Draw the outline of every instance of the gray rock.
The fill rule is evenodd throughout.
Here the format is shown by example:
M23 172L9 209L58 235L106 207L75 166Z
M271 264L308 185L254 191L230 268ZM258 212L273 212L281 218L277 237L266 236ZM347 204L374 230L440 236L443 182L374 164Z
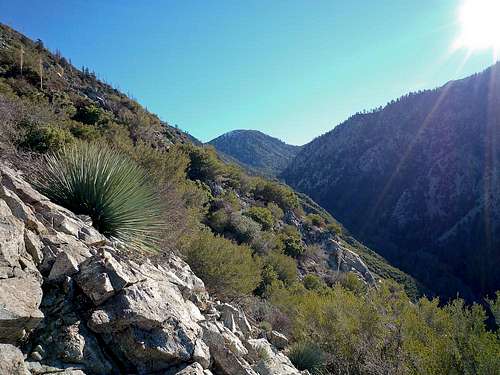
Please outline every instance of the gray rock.
M0 375L31 375L27 368L24 362L24 357L22 353L19 349L12 345L8 344L0 344Z
M170 254L165 261L162 266L155 267L151 267L151 265L143 264L140 268L140 272L149 277L155 278L154 274L158 274L159 279L166 279L177 286L184 298L193 302L200 310L205 310L207 306L207 302L209 298L203 281L195 275L187 263L178 257L172 254Z
M203 330L203 340L210 349L210 353L214 361L224 374L229 375L255 375L256 373L244 358L248 354L248 350L243 345L239 338L226 328L224 327L219 327L216 323L208 322L201 323Z
M88 324L93 331L106 336L110 341L110 348L120 356L124 357L143 372L160 370L168 368L177 363L187 362L191 361L197 340L201 337L201 330L197 322L203 317L198 309L191 303L184 300L181 293L175 285L167 281L158 281L149 279L127 287L108 301L99 309L94 311Z
M198 363L194 363L175 373L177 375L205 375L203 367Z
M19 262L21 254L25 251L23 239L24 229L24 224L13 216L10 209L4 200L0 199L0 279L14 276L14 270L17 268L21 269L21 266Z
M13 192L24 202L29 205L44 201L48 201L49 200L37 191L29 184L24 181L21 177L19 173L15 171L3 164L2 163L0 172L1 176L1 184L6 187Z
M288 345L288 340L286 336L278 332L273 330L274 331L268 332L266 334L268 341L278 349L282 350L286 348Z
M341 245L337 241L332 240L327 248L331 249L331 255L334 260L338 270L345 272L353 271L361 275L361 276L367 283L372 284L375 282L375 278L366 265L357 254Z
M260 358L252 368L260 375L299 375L302 373L295 368L287 356L279 352L274 351L270 343L266 340L261 338L262 339L252 339L248 340L248 345L252 347L254 351L258 353Z
M84 242L86 244L90 246L100 246L104 245L107 241L105 237L92 227L90 222L90 224L89 225L81 227L78 233L78 238Z
M57 256L49 274L48 278L53 281L62 280L67 276L71 276L75 274L79 271L78 261L69 253L64 252L60 252Z
M98 342L81 321L75 321L74 323L60 328L57 332L54 332L54 345L50 350L54 352L48 354L54 355L59 359L70 364L82 364L87 369L94 374L108 374L112 371L112 366L104 356Z
M55 234L47 235L42 235L40 238L44 246L42 249L43 257L43 261L39 268L42 273L49 273L56 259L60 253L68 253L76 261L78 265L84 261L92 255L88 247L83 243L72 236L59 232L55 232Z
M5 201L15 217L25 223L26 228L30 229L38 233L42 233L46 231L44 226L35 216L32 210L13 192L4 186L0 185L0 197Z
M245 315L242 311L231 305L226 303L224 303L217 306L218 311L219 311L221 316L221 320L228 329L235 333L241 332L244 337L248 337L251 333L251 327Z
M2 344L0 348L0 374L42 375L51 373L65 375L132 373L143 374L156 373L190 375L213 375L209 368L213 365L223 375L255 375L261 371L258 353L246 339L252 334L252 327L241 310L229 304L217 304L211 301L203 283L183 260L174 255L168 255L159 265L146 258L138 265L117 248L102 247L111 243L93 228L87 217L80 217L53 203L33 189L15 172L0 164L0 342L14 344L25 338L28 351L26 363L22 353L13 346ZM273 352L274 368L280 369L281 354ZM43 297L42 302L42 275L46 276ZM39 305L48 316L39 324L43 317ZM36 326L36 332L27 336Z
M81 264L81 270L76 279L78 284L86 295L92 300L95 305L101 304L128 285L135 283L137 279L129 269L125 268L112 257L110 253L103 249L99 249L97 254L93 256Z
M208 347L203 341L203 340L200 339L196 342L192 358L193 358L194 361L199 363L205 369L209 367L211 362L210 351Z
M24 230L24 241L26 250L31 256L35 264L36 265L40 265L43 260L43 254L42 250L44 246L40 239L36 234L29 230Z
M41 354L37 351L35 351L31 353L30 358L34 360L35 361L40 362L43 358Z
M15 343L22 338L42 321L43 315L39 308L42 298L42 290L38 281L34 278L30 276L23 277L16 277L0 280L0 342L11 343Z

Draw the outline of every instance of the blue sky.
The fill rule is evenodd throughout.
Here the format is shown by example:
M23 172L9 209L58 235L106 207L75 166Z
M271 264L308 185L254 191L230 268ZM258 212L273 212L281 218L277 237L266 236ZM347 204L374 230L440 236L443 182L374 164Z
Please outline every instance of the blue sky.
M492 64L492 52L475 53L463 64L467 51L451 52L450 48L458 34L457 13L461 0L353 0L349 1L325 0L261 0L219 1L193 0L161 1L97 0L75 1L68 0L7 2L0 0L0 21L35 39L40 38L52 50L58 49L78 67L85 65L132 96L172 125L176 124L204 142L232 129L257 129L293 144L302 144L329 130L355 112L376 107L410 91L439 86L451 79L459 78L481 70Z

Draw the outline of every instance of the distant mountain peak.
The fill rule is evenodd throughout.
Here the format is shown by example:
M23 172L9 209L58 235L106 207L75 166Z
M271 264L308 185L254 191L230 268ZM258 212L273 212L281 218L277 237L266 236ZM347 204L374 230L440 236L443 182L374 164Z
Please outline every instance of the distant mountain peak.
M280 139L267 135L259 130L236 129L225 133L207 143L213 146L221 153L228 156L234 161L253 172L270 176L275 176L282 172L299 151L302 147L287 144Z

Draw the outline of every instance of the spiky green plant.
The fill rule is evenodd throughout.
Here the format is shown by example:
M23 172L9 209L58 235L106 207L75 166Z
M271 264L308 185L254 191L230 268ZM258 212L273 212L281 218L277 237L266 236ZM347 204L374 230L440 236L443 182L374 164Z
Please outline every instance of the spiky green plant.
M146 172L126 155L105 144L78 142L45 157L45 168L38 173L35 180L36 187L53 201L77 213L90 216L94 227L109 238L119 240L131 248L156 249L164 226L163 213L163 206Z
M312 343L304 342L299 342L291 346L288 356L292 363L300 370L307 370L315 375L321 375L324 365L324 354L320 348L316 344Z

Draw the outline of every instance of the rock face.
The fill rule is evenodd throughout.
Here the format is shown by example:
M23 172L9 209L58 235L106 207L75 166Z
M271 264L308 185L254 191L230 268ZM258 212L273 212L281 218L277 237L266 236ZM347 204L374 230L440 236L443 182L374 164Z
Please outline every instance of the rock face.
M0 163L0 374L26 375L55 373L68 375L133 373L138 374L230 375L245 374L301 374L279 350L287 345L286 338L276 332L271 339L275 346L265 339L256 339L258 333L238 307L211 300L202 282L180 258L171 254L155 263L145 258L137 262L124 255L89 225L88 221L52 203L38 193L13 170Z

